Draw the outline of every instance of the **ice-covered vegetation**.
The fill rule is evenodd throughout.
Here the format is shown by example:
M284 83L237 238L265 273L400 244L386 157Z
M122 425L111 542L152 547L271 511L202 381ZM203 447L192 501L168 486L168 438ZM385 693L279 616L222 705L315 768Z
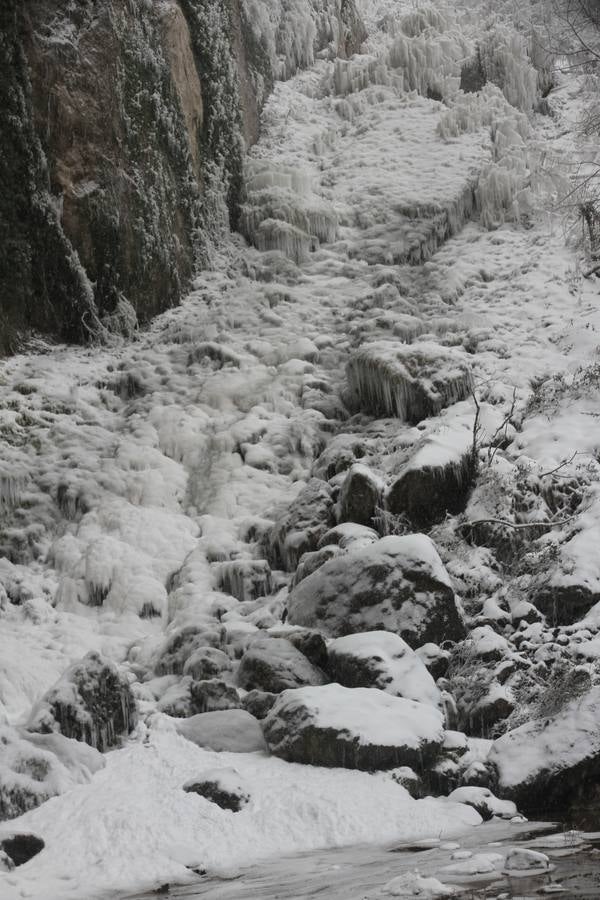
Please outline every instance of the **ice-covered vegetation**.
M345 3L247 0L239 8L256 50L249 77L265 101L260 139L242 160L215 123L207 135L222 156L207 182L205 200L224 212L234 176L245 179L238 234L215 233L214 255L184 303L138 331L124 302L115 310L125 337L105 349L43 345L2 362L0 392L0 837L8 828L40 836L46 847L27 863L10 872L0 856L0 895L64 900L161 886L243 866L269 856L355 843L448 838L492 818L536 810L544 798L563 813L585 805L596 777L600 639L598 371L596 292L585 245L567 245L553 201L572 160L586 155L572 124L589 97L589 79L559 72L544 115L537 109L544 78L528 34L513 27L511 16L379 0L359 0L367 34L361 46L349 46ZM545 863L523 851L472 853L458 849L435 880L414 874L387 882L381 896L439 896L447 882ZM231 88L216 8L211 12L212 100L227 118Z

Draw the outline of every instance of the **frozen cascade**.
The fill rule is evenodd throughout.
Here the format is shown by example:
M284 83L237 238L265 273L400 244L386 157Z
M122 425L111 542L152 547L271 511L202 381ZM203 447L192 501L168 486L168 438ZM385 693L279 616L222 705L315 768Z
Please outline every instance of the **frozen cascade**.
M3 548L17 534L23 549L0 564L0 721L25 721L31 708L83 653L100 650L119 665L140 713L121 695L113 710L122 727L76 710L76 722L94 746L116 745L102 772L73 792L61 781L54 803L29 812L21 824L48 837L47 852L0 884L14 898L111 896L189 879L191 869L233 867L335 843L412 839L478 823L475 811L433 798L415 802L389 776L343 769L357 762L357 750L344 750L330 770L285 761L263 753L236 753L235 766L252 787L252 802L236 817L180 790L197 772L231 763L227 750L214 752L182 737L171 716L203 714L192 689L205 659L218 662L209 689L242 709L218 711L224 733L241 717L256 730L272 696L247 697L236 680L237 666L252 641L282 640L326 671L327 649L316 619L295 626L287 585L299 589L323 567L338 562L412 526L390 500L394 480L425 471L436 488L449 482L466 495L464 517L476 515L481 493L511 503L514 483L525 492L523 466L549 472L578 447L593 469L597 446L592 405L577 397L558 425L544 414L523 413L533 378L595 362L599 320L585 284L579 308L592 325L584 331L570 306L569 257L557 232L540 224L539 140L558 135L562 120L536 116L533 70L511 28L490 30L468 12L360 0L371 30L358 55L333 58L342 38L341 0L242 0L258 49L281 79L263 109L260 140L246 155L240 229L197 277L188 299L124 341L102 348L51 347L3 361L0 497ZM519 678L555 647L530 602L506 597L521 585L495 564L495 547L470 545L448 506L430 532L446 581L469 628L477 622L520 635ZM448 747L468 750L482 770L487 745L454 733L440 751L439 778L462 778L461 763L444 755ZM441 648L449 627L443 622L420 651L436 678L443 676L455 650ZM475 389L489 462L470 493ZM462 66L474 57L478 43L491 80L474 94L459 89ZM447 728L462 723L464 701L451 672L442 696ZM351 490L359 510L370 485L369 527L336 520ZM512 690L510 668L495 658L484 661L485 674L507 678L506 695ZM597 626L588 621L576 647L597 646ZM557 547L570 546L570 529L561 527ZM68 730L72 717L59 710L54 721ZM546 510L538 490L535 511Z

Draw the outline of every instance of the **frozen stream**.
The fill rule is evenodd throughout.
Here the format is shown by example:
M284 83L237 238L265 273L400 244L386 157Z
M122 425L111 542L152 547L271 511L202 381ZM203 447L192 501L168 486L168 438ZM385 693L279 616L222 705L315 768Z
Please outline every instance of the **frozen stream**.
M191 885L169 888L166 884L160 893L169 900L200 898L215 900L306 900L313 897L321 897L327 900L369 900L390 895L381 891L384 885L404 873L418 869L423 876L434 876L455 887L459 897L470 898L489 897L520 898L552 894L569 899L596 900L600 893L600 851L590 843L575 846L570 832L563 836L547 823L507 824L494 821L473 830L460 839L461 850L484 853L513 846L540 848L545 842L542 836L551 833L556 845L552 850L544 846L544 852L551 857L553 869L550 873L531 877L515 877L499 873L452 880L439 871L449 864L454 851L437 846L429 849L411 845L384 847L362 846L300 854L275 860L217 878L208 876ZM147 900L156 894L130 895L122 900Z

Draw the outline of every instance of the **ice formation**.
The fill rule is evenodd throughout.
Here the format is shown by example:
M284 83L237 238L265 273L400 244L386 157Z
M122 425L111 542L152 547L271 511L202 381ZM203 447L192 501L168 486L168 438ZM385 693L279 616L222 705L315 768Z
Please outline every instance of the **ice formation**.
M438 414L443 408L468 396L472 385L470 369L464 357L455 351L442 349L439 345L424 342L407 345L384 342L366 344L354 353L347 366L349 385L363 407L375 413L379 413L415 423L429 416Z

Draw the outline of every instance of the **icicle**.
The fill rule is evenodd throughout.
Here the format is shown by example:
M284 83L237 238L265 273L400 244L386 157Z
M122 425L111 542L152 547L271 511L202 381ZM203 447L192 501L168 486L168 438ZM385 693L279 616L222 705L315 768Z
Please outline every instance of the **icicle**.
M242 602L266 596L272 592L271 568L266 560L232 560L218 564L218 571L219 589L230 594Z
M419 343L406 345L383 341L365 345L356 352L348 363L347 370L349 385L361 405L369 411L391 416L415 423L429 416L438 414L443 408L466 398L469 394L472 383L470 369L461 354L433 343Z

